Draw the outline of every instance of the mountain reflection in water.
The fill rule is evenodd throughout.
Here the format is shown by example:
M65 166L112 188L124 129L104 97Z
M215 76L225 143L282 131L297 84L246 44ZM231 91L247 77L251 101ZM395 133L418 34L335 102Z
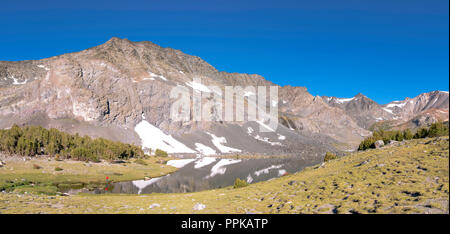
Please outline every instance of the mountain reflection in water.
M284 158L256 159L225 159L206 157L191 162L186 165L175 172L169 175L148 180L142 180L112 183L106 189L97 189L93 191L81 190L72 190L67 192L72 193L82 192L101 193L114 193L137 194L162 193L181 193L192 192L225 187L233 185L236 178L240 178L250 183L254 183L279 177L287 173L294 173L299 171L306 167L319 163L319 160L312 161L294 157Z

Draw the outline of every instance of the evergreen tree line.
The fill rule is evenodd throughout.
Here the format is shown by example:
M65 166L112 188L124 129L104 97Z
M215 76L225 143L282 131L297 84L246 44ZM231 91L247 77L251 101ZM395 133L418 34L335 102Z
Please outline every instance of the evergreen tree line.
M379 140L383 140L385 144L392 140L399 141L415 139L430 137L436 137L449 135L449 129L448 122L444 123L440 122L438 123L433 123L430 127L426 128L420 128L414 133L409 129L402 131L384 131L382 130L374 131L372 135L361 142L359 146L359 150L365 150L371 148L375 148L375 142Z
M101 159L109 160L126 159L136 157L143 157L145 152L139 147L134 145L111 141L101 138L92 139L88 136L80 136L77 134L73 135L65 133L53 128L49 130L39 126L32 126L20 127L14 124L10 129L4 130L0 130L0 150L12 154L16 154L24 156L49 155L62 159L67 158L78 160L98 162Z

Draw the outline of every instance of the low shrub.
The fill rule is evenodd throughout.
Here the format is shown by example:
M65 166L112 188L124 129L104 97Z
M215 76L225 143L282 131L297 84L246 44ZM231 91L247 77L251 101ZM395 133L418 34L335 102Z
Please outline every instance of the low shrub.
M168 157L168 153L162 150L158 149L156 149L155 154L155 156L160 157Z
M233 188L235 189L244 187L248 186L248 183L246 181L239 179L241 178L236 178L236 180L235 180Z
M337 158L336 154L334 154L330 152L326 152L324 159L324 163L325 162L336 159Z

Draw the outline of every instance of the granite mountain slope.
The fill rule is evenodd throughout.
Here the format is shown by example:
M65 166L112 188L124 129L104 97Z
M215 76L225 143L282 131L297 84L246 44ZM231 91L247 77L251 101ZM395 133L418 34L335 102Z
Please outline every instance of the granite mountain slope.
M81 51L39 60L14 62L0 61L0 128L7 128L15 124L23 125L32 124L58 128L60 130L141 145L150 149L161 148L172 153L209 154L234 153L294 154L306 157L323 157L324 151L335 151L353 148L365 136L370 134L363 119L355 116L344 108L332 105L320 97L314 97L303 87L279 86L279 101L269 100L267 105L279 105L279 125L275 132L258 132L261 123L249 121L190 121L182 122L172 121L170 117L170 107L175 100L170 97L170 89L179 86L191 89L191 96L195 92L211 93L207 86L272 86L276 85L258 75L221 72L200 58L186 54L178 50L161 47L148 41L132 42L126 39L112 38L104 44ZM218 115L220 107L213 107L210 111ZM201 79L201 84L193 83L193 79ZM380 115L391 118L384 110ZM203 97L202 102L208 101L212 97Z

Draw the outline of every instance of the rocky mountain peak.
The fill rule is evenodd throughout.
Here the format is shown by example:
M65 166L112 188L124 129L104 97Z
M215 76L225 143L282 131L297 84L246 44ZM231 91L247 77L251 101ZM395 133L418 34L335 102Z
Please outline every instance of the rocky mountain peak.
M114 37L114 36L112 37L107 41L103 44L112 44L110 45L117 44L126 42L129 43L133 43L126 38L122 38L124 39L118 37Z
M145 41L133 42L126 38L113 37L109 39L109 40L102 44L93 48L98 49L115 49L128 50L133 49L144 48L152 50L169 50L178 51L170 48L164 48L150 41ZM178 52L182 53L181 51Z
M183 122L172 121L170 117L171 106L174 101L170 96L170 91L177 86L183 86L194 92L199 92L192 83L194 78L201 78L201 90L208 90L207 86L270 86L275 85L260 75L220 72L199 57L186 54L178 50L161 47L148 41L138 42L113 37L104 44L79 52L67 54L37 61L0 62L0 128L6 128L15 123L24 125L31 124L57 128L61 130L96 137L100 136L115 140L155 147L155 142L151 142L155 134L167 140L158 141L162 146L175 152L199 152L196 148L208 147L215 151L228 151L219 144L225 144L229 147L249 152L292 152L298 149L304 154L317 153L327 149L333 150L336 142L344 142L348 144L358 144L363 137L368 135L368 125L380 119L389 119L393 116L370 99L359 93L354 98L314 97L303 87L283 86L278 89L279 118L281 123L275 133L265 135L255 132L260 123L250 121L212 122L191 120ZM180 142L187 146L175 149ZM170 141L175 148L167 146ZM210 110L216 114L217 109Z
M367 98L364 94L360 93L359 93L353 97L357 98Z

